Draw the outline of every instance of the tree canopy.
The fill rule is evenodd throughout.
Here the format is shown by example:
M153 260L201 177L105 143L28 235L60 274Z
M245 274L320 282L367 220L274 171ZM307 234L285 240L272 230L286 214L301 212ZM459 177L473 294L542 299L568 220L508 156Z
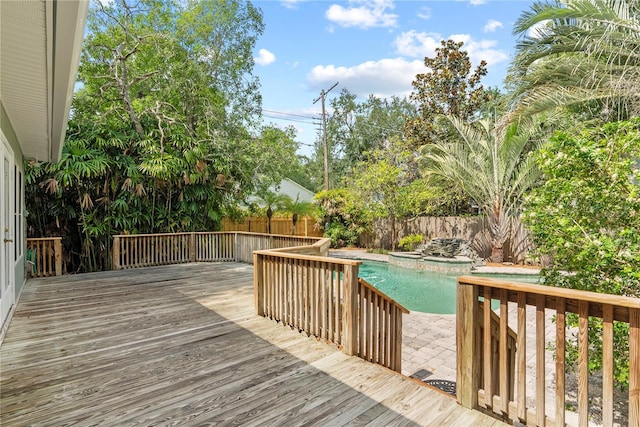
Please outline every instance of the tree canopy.
M491 93L485 90L480 80L487 74L486 62L482 61L472 72L468 53L463 49L463 42L456 42L452 40L442 40L440 47L436 49L436 55L432 58L428 57L424 58L424 64L428 71L417 75L412 83L414 90L411 95L411 100L417 104L418 114L416 118L409 118L405 125L405 135L420 145L435 143L442 139L444 132L442 123L438 120L444 115L456 116L466 121L471 120L491 98ZM446 121L443 126L446 130Z
M535 2L529 11L524 11L514 26L514 34L521 37L508 79L512 83L517 112L529 114L560 107L580 107L581 117L584 121L595 117L602 122L624 120L640 113L640 96L637 89L640 84L640 11L636 1L616 0L558 0L554 2Z
M280 181L288 164L294 163L297 146L290 131L257 126L260 109L259 83L252 73L252 51L263 28L261 12L249 3L237 1L224 2L215 0L176 2L153 0L130 1L118 0L104 7L99 1L91 6L79 71L79 88L72 104L73 110L61 163L35 166L28 171L29 189L28 209L39 228L34 234L46 235L56 230L65 232L68 246L84 248L73 262L74 268L89 270L103 268L108 262L108 248L111 234L134 232L167 232L216 229L222 217L255 190Z

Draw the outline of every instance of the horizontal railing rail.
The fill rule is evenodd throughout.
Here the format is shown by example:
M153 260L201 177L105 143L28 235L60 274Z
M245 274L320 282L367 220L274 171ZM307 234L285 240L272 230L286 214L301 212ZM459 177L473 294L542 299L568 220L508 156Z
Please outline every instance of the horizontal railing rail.
M402 313L409 313L405 308L365 281L358 278L359 261L323 257L330 242L326 239L315 244L318 253L311 247L296 247L254 252L254 289L256 313L338 345L346 354L354 355L397 371L401 371L402 325Z
M187 232L177 233L116 235L113 239L112 260L112 269L122 269L195 262L227 262L231 261L253 263L253 251L264 249L279 248L289 246L311 246L324 239L317 238L237 232Z
M459 277L457 295L457 397L462 405L471 408L482 407L504 418L535 426L553 425L564 426L568 417L565 357L566 341L570 332L565 319L571 312L578 316L577 338L578 344L577 379L577 410L571 415L577 417L580 427L588 424L590 406L600 399L603 426L614 425L614 342L613 338L614 322L623 322L629 324L629 380L627 421L629 426L640 426L640 299L546 286L503 281L473 277ZM592 378L589 372L589 359L593 357L588 336L590 318L599 319L603 325L602 342L602 395L595 401L589 398L589 385ZM510 334L516 339L515 370L509 348ZM484 323L497 316L497 330L479 328ZM546 327L553 315L555 319L555 333L546 334ZM554 363L547 356L548 339L555 350ZM498 352L493 351L494 345L482 345L496 340L492 335L498 332ZM547 391L547 380L555 376L555 390ZM515 318L515 333L508 332L510 316ZM486 301L496 301L499 305L497 315ZM533 384L534 392L527 388L527 383ZM553 372L546 372L549 365L554 366ZM515 391L510 385L515 380ZM533 359L532 366L528 365L529 359Z
M26 246L27 248L27 277L39 277L58 276L63 274L62 251L62 237L49 237L47 238L28 238Z

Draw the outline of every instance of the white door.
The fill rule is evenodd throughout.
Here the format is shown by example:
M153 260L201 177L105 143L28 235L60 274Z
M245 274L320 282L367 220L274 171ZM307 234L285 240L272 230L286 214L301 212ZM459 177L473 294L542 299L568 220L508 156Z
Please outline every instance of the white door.
M15 300L14 267L14 242L13 217L13 207L15 202L14 197L15 195L13 183L13 156L5 141L0 141L0 227L0 271L0 325L3 324Z

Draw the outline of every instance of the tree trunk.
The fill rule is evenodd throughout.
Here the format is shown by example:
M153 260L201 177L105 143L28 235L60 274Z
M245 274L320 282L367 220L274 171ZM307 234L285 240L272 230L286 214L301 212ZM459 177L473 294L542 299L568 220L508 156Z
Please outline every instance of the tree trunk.
M498 247L492 245L490 261L494 263L503 263L504 259L504 250L502 246Z
M292 235L295 235L297 220L298 220L298 216L297 214L293 214L292 219L293 226L292 229Z
M496 263L504 263L504 251L503 246L507 239L509 226L506 213L504 211L502 200L496 200L493 205L490 221L491 243L492 244L490 261Z
M127 70L126 61L124 57L119 57L122 73L121 79L119 79L121 95L122 95L126 110L135 129L138 135L142 140L144 137L144 131L141 124L136 112L135 112L129 91L130 90L129 86Z

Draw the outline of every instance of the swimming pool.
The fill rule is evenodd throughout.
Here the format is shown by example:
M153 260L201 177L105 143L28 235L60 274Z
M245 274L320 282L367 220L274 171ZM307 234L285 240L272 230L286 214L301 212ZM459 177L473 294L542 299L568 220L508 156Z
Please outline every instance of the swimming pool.
M428 313L443 314L454 314L456 303L456 276L433 272L409 269L388 264L383 262L366 261L360 266L359 276L410 310ZM485 274L481 276L533 283L538 283L538 276L532 275L494 275Z

